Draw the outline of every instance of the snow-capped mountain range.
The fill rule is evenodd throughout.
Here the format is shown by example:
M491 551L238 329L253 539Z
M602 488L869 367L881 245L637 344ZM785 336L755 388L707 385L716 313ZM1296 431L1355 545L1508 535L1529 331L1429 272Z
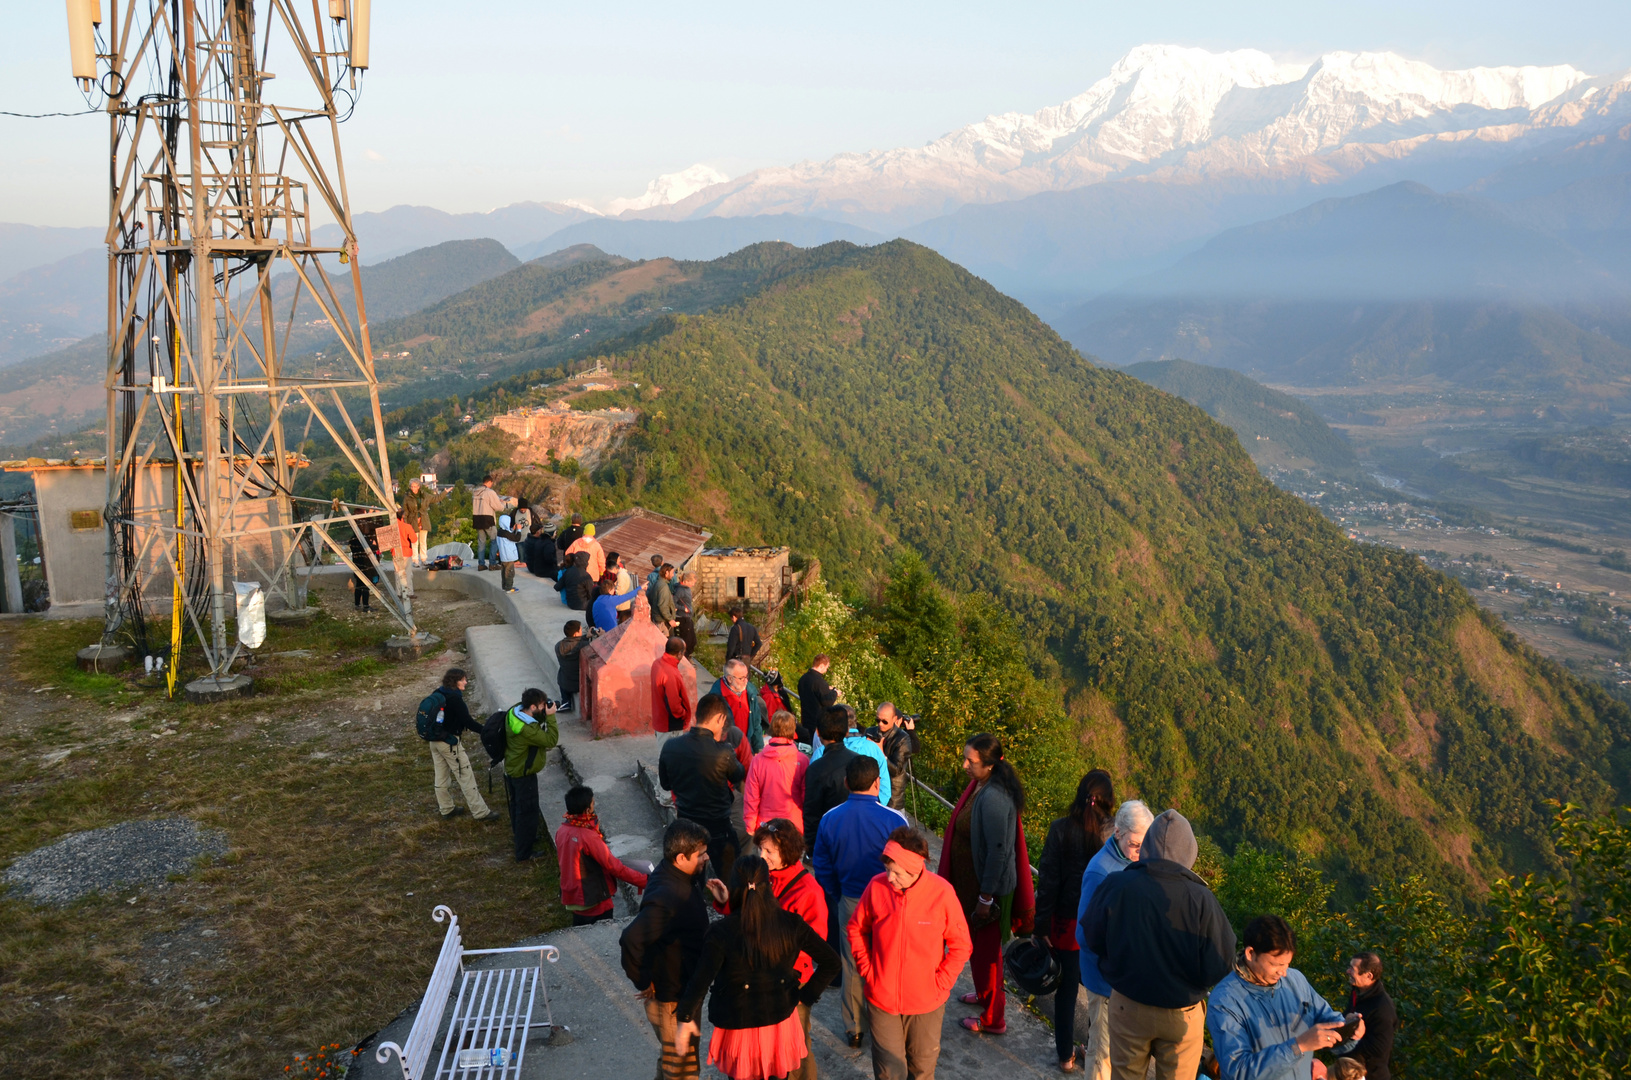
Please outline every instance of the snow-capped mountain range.
M816 214L898 229L971 203L998 202L1148 173L1197 176L1321 169L1343 176L1379 158L1406 156L1432 143L1507 142L1544 128L1575 126L1593 118L1631 120L1631 83L1624 78L1594 78L1570 65L1479 68L1448 72L1389 53L1332 52L1308 64L1285 64L1256 49L1218 53L1176 46L1146 44L1129 52L1083 94L1038 112L993 115L918 147L856 153L757 170L727 181L703 165L658 180L637 200L620 200L607 209L623 216L668 219L777 213Z

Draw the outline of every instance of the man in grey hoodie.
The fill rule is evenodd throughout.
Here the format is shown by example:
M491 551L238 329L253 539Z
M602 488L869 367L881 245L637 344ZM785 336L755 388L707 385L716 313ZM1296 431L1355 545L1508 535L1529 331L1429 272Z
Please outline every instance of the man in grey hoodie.
M1191 870L1199 848L1188 820L1169 809L1156 817L1145 836L1138 862L1102 880L1084 914L1081 942L1099 957L1099 970L1112 989L1109 1007L1110 1062L1113 1080L1142 1080L1153 1057L1158 1080L1195 1080L1203 1047L1206 993L1233 968L1237 939L1219 903L1204 881Z

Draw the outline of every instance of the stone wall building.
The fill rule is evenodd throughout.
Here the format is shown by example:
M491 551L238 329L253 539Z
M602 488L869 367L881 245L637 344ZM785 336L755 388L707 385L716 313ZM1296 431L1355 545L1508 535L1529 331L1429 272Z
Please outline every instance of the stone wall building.
M735 603L760 613L770 613L779 609L792 587L792 572L789 564L790 548L780 547L711 548L702 550L696 562L697 583L695 597L699 609L723 611Z

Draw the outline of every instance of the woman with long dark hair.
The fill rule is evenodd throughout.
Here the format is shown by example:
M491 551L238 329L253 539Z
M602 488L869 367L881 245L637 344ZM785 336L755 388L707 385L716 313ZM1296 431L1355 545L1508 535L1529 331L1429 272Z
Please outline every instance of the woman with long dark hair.
M971 934L973 951L971 962L975 991L960 998L964 1004L981 1006L979 1017L963 1017L959 1024L971 1033L1006 1034L1002 948L1012 934L1030 935L1034 922L1034 894L1022 819L1026 796L1016 771L1004 758L1004 746L998 737L982 732L967 740L962 762L969 781L948 822L938 873L951 882L963 907Z
M712 924L705 937L703 956L678 1005L676 1044L682 1057L700 1033L699 1011L711 987L709 1014L714 1027L708 1061L732 1080L778 1080L798 1070L809 1050L797 1013L798 1004L813 1006L840 968L837 954L805 919L783 910L775 895L768 865L762 857L740 855L733 866L728 915ZM815 973L803 982L797 967L801 952L815 962Z
M1076 915L1083 873L1105 840L1115 805L1111 776L1097 768L1083 775L1067 814L1051 822L1040 860L1037 886L1035 927L1037 940L1051 951L1060 968L1060 981L1054 997L1054 1028L1059 1067L1064 1072L1078 1072L1081 1049L1074 1043L1074 1026L1080 970L1076 932Z
M761 823L753 834L754 843L767 865L773 891L781 908L804 919L817 934L824 937L828 930L829 916L826 895L808 868L802 862L805 846L800 824L787 817L778 817ZM799 1068L789 1075L789 1080L817 1080L816 1061L810 1051ZM796 1008L800 1026L807 1040L810 1026L810 1006L801 1001ZM814 974L815 964L809 957L801 953L795 966L802 979ZM790 729L793 717L784 710L777 715L785 716Z

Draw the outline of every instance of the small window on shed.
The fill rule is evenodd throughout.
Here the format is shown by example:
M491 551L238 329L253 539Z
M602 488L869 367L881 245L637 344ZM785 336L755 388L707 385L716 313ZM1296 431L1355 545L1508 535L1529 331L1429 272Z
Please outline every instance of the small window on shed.
M77 531L84 531L100 529L104 523L100 511L95 509L70 511L70 528Z
M739 598L745 598L747 595L747 581L746 577L740 576L736 578L736 596Z

